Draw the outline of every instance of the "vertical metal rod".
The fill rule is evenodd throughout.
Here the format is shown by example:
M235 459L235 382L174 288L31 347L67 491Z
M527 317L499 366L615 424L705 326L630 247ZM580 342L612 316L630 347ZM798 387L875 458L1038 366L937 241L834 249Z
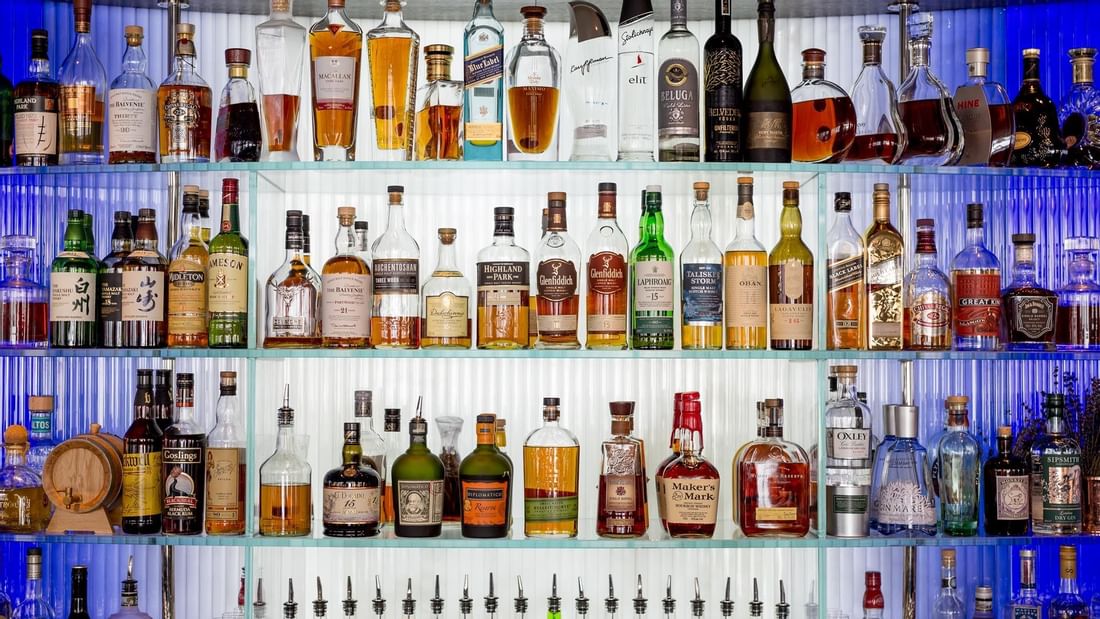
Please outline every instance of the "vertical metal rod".
M904 571L903 580L903 606L902 619L917 619L917 614L916 571L916 547L908 546L904 548L903 571Z
M908 21L910 16L919 10L919 3L913 0L902 0L891 7L892 8L896 7L898 12L899 22L898 32L899 34L899 58L900 64L899 85L908 73L910 66L908 48Z
M162 584L161 591L162 619L173 619L174 615L174 547L170 545L162 546L161 561L161 576Z

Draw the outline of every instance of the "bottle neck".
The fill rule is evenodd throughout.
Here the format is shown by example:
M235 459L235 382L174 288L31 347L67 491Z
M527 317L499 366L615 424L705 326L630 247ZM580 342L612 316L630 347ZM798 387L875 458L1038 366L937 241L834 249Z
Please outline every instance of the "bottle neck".
M696 200L692 213L690 222L691 230L691 234L693 239L705 240L710 238L712 227L712 214L707 200Z
M524 25L523 40L529 41L534 40L540 41L544 39L544 23L542 18L529 17L524 20Z
M686 30L688 17L687 10L687 0L672 0L671 4L670 19L670 26L672 30Z
M760 48L758 60L766 55L774 57L774 51L773 47L774 41L775 25L774 12L768 11L759 13L757 23Z
M43 598L41 575L41 567L37 568L37 573L32 574L28 574L27 580L25 584L25 600L38 600Z
M1089 285L1094 282L1095 266L1095 262L1092 260L1090 251L1072 251L1070 255L1068 279L1072 284L1082 284Z
M1012 436L998 436L997 442L998 446L998 452L1000 456L1005 457L1010 456L1012 449Z
M353 255L356 251L358 247L358 239L353 227L354 223L353 220L341 220L339 229L335 237L335 248L337 256L346 256Z
M715 0L715 31L719 34L730 34L732 30L731 27L731 5L734 0Z
M1072 564L1068 566L1064 564L1061 569L1061 575L1059 587L1059 594L1079 595L1079 591L1076 570L1076 564Z
M139 223L134 242L136 249L149 250L155 251L157 249L158 241L155 224L152 222L143 222Z
M87 614L88 610L87 601L87 586L86 581L74 578L72 581L72 589L70 601L70 615Z
M953 566L944 565L941 570L941 591L945 594L955 596L956 584L955 567Z
M387 227L386 232L397 231L404 231L405 229L403 204L399 203L391 203L388 210Z
M409 447L410 451L423 451L427 450L427 437L426 433L411 433Z
M1034 283L1036 278L1034 259L1034 252L1032 246L1025 246L1019 245L1015 247L1014 257L1013 278L1015 283L1019 284Z
M174 70L175 78L178 80L185 76L190 76L196 73L195 65L196 61L193 52L188 52L180 53L178 50L174 59Z
M202 242L202 228L201 217L197 211L184 210L180 224L180 238L185 239L190 242Z
M1046 430L1048 435L1056 435L1060 436L1066 433L1064 417L1060 414L1052 414L1048 413L1046 424Z
M293 443L293 425L288 425L280 424L278 430L276 440L276 452L288 452L292 451Z
M863 65L878 67L881 65L882 49L882 41L863 41L862 45L863 59Z
M454 243L445 243L441 242L438 251L438 260L436 270L438 272L443 272L454 273L458 272L457 264L456 249Z
M1094 59L1090 59L1076 60L1072 62L1073 84L1076 86L1091 86L1094 82Z
M221 229L221 233L239 233L240 224L239 223L239 210L237 202L230 202L228 203L223 203Z
M1037 590L1034 558L1021 558L1020 565L1020 591L1026 593L1033 593Z
M224 387L221 391L217 406L216 415L216 419L219 424L225 423L230 424L236 421L237 417L237 412L235 404L236 398L236 391L228 392Z
M147 58L141 45L128 45L122 61L122 65L123 71L127 73L144 74L147 67Z
M781 236L786 239L795 239L800 238L802 230L802 220L799 208L797 203L791 204L785 203L781 215Z
M19 444L17 445L8 445L4 447L5 459L5 463L8 467L25 466L26 462L26 454L27 448L25 444Z
M984 228L981 224L976 226L968 226L966 233L966 241L968 247L984 247Z
M86 240L84 234L84 226L83 221L74 221L70 220L67 225L64 243L64 247L65 251L85 252L86 248Z
M29 77L35 81L43 81L51 79L51 72L49 59L45 56L41 57L35 57L31 59L28 70Z
M133 240L129 223L115 223L114 229L112 235L111 242L112 252L126 252L130 251L133 245Z
M1036 86L1040 84L1040 72L1039 57L1025 57L1023 61L1023 81Z
M663 214L659 207L656 208L647 206L644 210L640 227L640 234L642 238L649 238L656 239L662 237L664 225Z
M931 46L930 41L927 37L918 37L909 41L909 50L911 70L919 68L927 68L930 63L930 50Z
M807 63L803 65L802 77L804 81L818 81L824 79L824 64L820 63Z

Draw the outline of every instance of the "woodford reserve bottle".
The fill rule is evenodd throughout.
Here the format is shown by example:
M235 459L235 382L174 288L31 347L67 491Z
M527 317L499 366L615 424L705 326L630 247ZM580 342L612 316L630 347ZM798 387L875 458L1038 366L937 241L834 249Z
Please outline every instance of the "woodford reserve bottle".
M580 249L567 232L566 217L566 194L562 192L550 192L548 196L549 214L546 233L536 254L538 340L537 347L575 349L580 347L577 331L579 307L579 290L578 269L580 261Z
M586 311L587 323L586 346L590 349L625 349L627 345L626 329L628 300L626 275L629 250L627 239L618 224L616 216L616 183L603 182L598 185L598 219L586 242L587 258L587 280Z
M160 534L162 521L162 481L161 472L163 435L154 418L152 391L152 370L140 369L137 373L137 389L134 402L134 420L123 437L124 446L123 463L121 529L126 534Z
M477 347L483 349L520 349L528 347L529 321L533 319L529 312L530 296L529 252L515 243L513 207L494 207L494 232L492 244L479 251L477 258Z
M799 209L799 183L795 181L783 182L783 209L780 220L781 238L769 256L769 297L771 347L777 350L810 350L813 344L814 269L812 252L801 239L802 219Z
M463 508L461 530L463 537L482 538L499 538L508 536L510 495L512 491L513 477L512 465L496 445L495 414L478 414L477 419L477 447L464 458L460 466L460 476Z
M207 275L207 305L209 313L208 336L210 348L245 348L248 344L248 293L249 287L248 258L248 240L241 234L238 206L238 179L227 178L222 181L222 212L220 233L210 242L209 267Z
M725 274L724 292L726 343L727 349L766 349L768 325L768 256L764 246L756 239L754 228L753 178L741 176L738 180L737 219L736 235L726 248L724 256Z
M164 483L163 514L163 530L165 534L196 535L203 532L206 466L206 434L194 419L194 375L189 373L179 373L176 378L177 395L176 402L177 421L165 431L163 440L162 478Z

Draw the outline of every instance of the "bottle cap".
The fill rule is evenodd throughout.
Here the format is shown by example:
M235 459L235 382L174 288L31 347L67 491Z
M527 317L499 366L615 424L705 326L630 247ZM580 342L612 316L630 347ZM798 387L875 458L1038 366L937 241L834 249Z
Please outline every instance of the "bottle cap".
M549 192L547 195L548 203L552 203L557 202L565 203L567 196L566 192Z
M387 187L387 193L397 193L399 194L404 193L404 187L400 185L391 185Z
M953 549L943 549L941 552L941 561L943 566L948 567L954 567L956 564L956 551Z
M409 423L409 429L410 435L417 436L426 436L428 432L428 423L422 416L412 417Z
M824 50L816 48L809 48L802 51L803 62L807 64L824 64L826 52Z
M846 213L851 211L852 204L851 203L851 194L848 192L837 192L834 196L834 210L837 212L842 212Z
M241 48L227 48L224 53L225 63L227 65L242 65L246 67L250 66L251 60L251 52L249 49Z
M28 396L28 411L48 412L54 410L54 397L51 395Z
M1027 48L1022 51L1022 54L1025 59L1038 59L1040 56L1040 50L1037 48Z
M369 230L369 223L364 220L358 220L354 222L354 228L356 231L363 230Z
M971 48L966 50L965 58L967 64L990 64L990 50L986 48Z
M967 205L967 228L980 228L983 224L983 212L984 208L981 203L971 203Z
M3 437L5 445L25 445L28 440L28 433L24 426L17 424L12 424L5 429Z
M945 397L945 406L948 408L961 407L965 408L969 404L969 399L967 396L959 395Z
M900 405L895 405L894 412L894 424L895 436L904 439L914 439L918 436L919 428L919 407L911 405Z
M560 405L560 398L554 397L543 397L543 406L550 407L556 407Z
M34 29L31 33L31 58L44 59L48 56L48 32L43 29Z
M631 401L614 401L609 403L610 412L613 417L618 416L631 416L634 414L635 402Z
M858 366L852 365L839 365L833 367L834 372L837 377L855 377L858 373Z
M617 190L617 184L613 182L600 182L598 185L598 193L615 193ZM578 2L574 2L574 4L580 4L579 0Z
M341 221L346 220L351 220L353 223L356 213L356 208L349 206L342 206L337 209L338 213L338 217Z
M739 186L745 185L752 186L754 181L752 177L738 177L737 182Z
M495 422L496 418L495 414L489 413L482 413L477 415L476 420L476 424L487 424L495 426Z
M934 219L927 219L924 218L916 220L916 227L934 227Z
M433 44L431 45L427 45L424 49L425 56L430 57L434 56L439 57L445 57L449 58L453 56L454 50L452 46L444 44Z
M509 206L494 207L494 217L498 219L506 217L507 218L514 218L514 208Z
M452 245L456 237L456 228L438 228L438 235L440 242L444 245Z
M176 26L176 33L177 39L183 38L190 39L192 38L196 31L195 25L188 23L178 23Z
M1035 235L1031 233L1018 233L1011 236L1012 243L1015 245L1033 245L1035 242Z
M139 25L127 25L124 29L125 38L130 42L132 39L136 39L139 45L143 36L143 27Z
M221 385L235 385L236 381L237 373L234 371L221 371L220 374Z
M881 585L881 573L877 571L866 571L865 574L865 586L869 588L879 588Z
M782 188L785 190L798 190L800 187L800 183L797 181L784 181L782 184Z
M524 18L531 19L543 19L547 13L546 7L536 6L525 6L520 9L520 11Z
M582 0L569 1L570 17L570 38L575 37L579 43L602 37L610 37L612 31L606 16L594 3Z

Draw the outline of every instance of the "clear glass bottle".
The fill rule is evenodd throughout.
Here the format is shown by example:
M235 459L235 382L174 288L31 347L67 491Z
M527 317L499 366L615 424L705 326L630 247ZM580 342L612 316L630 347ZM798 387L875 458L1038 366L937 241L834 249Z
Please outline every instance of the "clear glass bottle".
M48 346L50 290L31 279L34 268L37 244L37 238L31 236L11 235L0 238L0 312L0 348L44 348Z
M127 577L122 581L120 607L118 611L111 615L108 619L151 619L150 615L140 610L139 604L138 581L134 578L133 571L133 557L130 555L127 565Z
M1010 164L1015 167L1038 167L1049 168L1061 166L1066 152L1058 120L1057 109L1054 102L1043 90L1040 78L1040 50L1035 48L1023 49L1023 78L1020 89L1013 102L1016 136Z
M283 404L278 413L278 431L275 450L262 464L259 471L260 494L259 523L259 534L263 536L307 536L311 533L312 517L311 494L311 468L308 462L301 457L296 448L294 429L294 409L289 407L289 384L284 391Z
M852 145L844 160L874 163L894 164L900 157L906 143L906 133L898 108L898 99L895 86L882 68L882 48L887 29L882 26L863 25L857 29L862 44L863 66L852 88L851 97L856 119L856 134Z
M957 165L971 165L1001 167L1007 166L1015 142L1015 128L1013 112L1004 87L997 82L987 79L990 60L990 50L985 48L970 48L966 53L969 80L955 91L954 106L961 125L964 147Z
M439 242L436 267L422 289L422 343L422 348L469 348L471 344L470 295L470 284L458 268L455 241L457 231L453 228L439 228L438 233Z
M997 619L993 611L993 594L992 587L985 585L980 585L975 590L974 612L971 615L971 619Z
M159 146L162 163L208 162L211 156L212 104L212 90L196 71L195 25L181 22L176 27L176 42L173 69L158 89L158 115L160 127Z
M322 279L303 259L302 211L291 210L286 212L286 229L285 240L286 256L284 262L268 279L265 285L265 330L263 344L264 348L303 348L318 347L321 343L321 292L323 285Z
M847 192L837 192L834 197L835 218L827 234L826 242L828 250L827 273L826 345L829 350L861 350L866 348L867 329L864 319L867 301L865 271L866 259L863 239L852 224L851 213L851 195Z
M749 537L803 537L809 532L810 516L810 488L808 456L801 446L783 439L783 399L767 399L764 403L766 422L762 436L747 445L736 464L738 477L740 525L742 533Z
M198 189L194 186L185 186L180 224L180 233L168 256L167 289L168 307L167 312L168 330L167 343L169 347L204 348L208 345L207 320L207 288L206 275L209 259L208 247L202 238Z
M413 144L416 109L416 90L420 40L418 34L407 25L402 16L402 0L383 0L383 21L366 33L371 93L371 106L375 132L375 159L405 161L413 160Z
M221 93L215 136L215 160L221 162L256 162L260 160L263 142L259 109L257 105L255 91L248 79L248 72L251 62L251 51L243 48L229 48L224 51L226 66L228 70L228 80Z
M712 216L709 200L710 184L705 182L694 182L693 186L694 202L690 223L692 236L680 255L681 299L681 348L686 349L722 350L723 342L723 254L712 238Z
M643 442L632 435L635 403L627 401L610 402L611 422L611 437L603 442L601 449L602 460L599 472L599 478L596 532L600 537L621 538L634 538L643 536L648 528L646 467Z
M1009 617L1013 619L1017 617L1041 617L1043 601L1039 593L1037 585L1036 550L1029 548L1019 549L1019 573L1018 580L1019 584L1008 608Z
M335 253L324 265L321 276L320 311L322 346L329 348L366 348L370 346L371 324L372 281L370 267L357 255L358 239L354 231L356 208L343 205L337 209L339 227L334 241Z
M255 28L256 52L256 61L263 117L263 159L273 161L298 161L297 141L303 61L307 48L307 30L293 20L293 0L271 0L269 18Z
M916 223L917 241L912 268L905 278L903 285L903 346L905 350L939 351L950 350L952 345L951 294L951 280L939 269L935 238L935 221L931 219L918 219Z
M618 159L630 161L653 161L656 105L656 73L654 63L655 21L651 0L630 0L623 2L618 23Z
M598 205L597 222L590 233L585 245L587 257L586 322L586 346L590 349L622 350L628 346L626 334L628 300L627 279L629 248L628 242L617 221L617 187L616 183L602 182L598 186Z
M48 598L43 589L42 578L42 550L37 547L31 547L26 550L26 581L24 598L15 608L12 619L53 619L57 616L50 605Z
M141 26L129 25L124 28L127 47L122 59L122 72L111 82L107 97L108 119L108 164L155 163L157 155L157 105L156 86L146 73L148 61L142 46L144 34Z
M724 292L726 349L737 350L751 349L762 350L768 347L768 254L755 235L752 177L740 177L736 180L738 189L736 231L734 239L726 246L724 258L725 273Z
M58 80L60 84L60 161L61 165L82 164L100 164L104 161L103 142L104 102L107 92L107 81L104 69L95 52L91 30L92 0L73 0L73 14L75 35L73 45L58 71Z
M658 132L658 161L677 161L682 162L699 161L701 153L700 122L700 52L698 40L687 26L688 17L687 0L671 0L671 27L661 38L658 44Z
M237 374L233 371L221 371L219 375L219 396L216 407L216 424L207 437L205 460L207 464L205 513L205 529L207 535L241 535L245 532L247 480L246 435L237 394Z
M900 162L911 165L926 165L930 166L951 165L961 156L963 145L959 122L949 93L944 85L931 70L930 63L931 38L933 29L933 13L920 11L909 18L909 41L910 71L898 89L899 111L906 132L907 140Z
M615 43L609 23L603 12L594 4L585 0L576 0L569 3L570 15L569 41L565 53L566 76L564 88L571 114L574 120L571 161L610 161L613 156L612 132L616 102L616 80Z
M492 244L481 249L477 256L477 345L479 349L522 349L528 347L529 321L534 319L530 312L530 256L526 249L516 245L514 227L514 207L494 207L494 230Z
M674 291L674 251L664 237L664 217L661 209L662 197L660 185L648 185L643 194L643 207L639 227L639 241L630 253L630 296L632 300L630 315L630 344L632 349L671 350L675 344L674 321L675 304Z
M768 257L769 330L772 350L808 350L813 347L814 321L814 261L812 252L802 239L802 217L799 208L799 181L784 181L783 186L783 209L780 218L781 237Z
M558 157L558 132L561 74L561 61L557 50L546 41L543 22L548 9L538 6L526 6L520 9L525 21L522 38L508 54L506 62L506 88L509 112L510 137L507 160L527 160L556 161Z
M48 31L36 28L31 33L30 61L26 77L15 86L13 104L18 111L14 114L15 132L12 150L16 166L37 166L56 165L58 161L59 85L51 75L49 56Z
M571 432L560 425L560 399L555 397L545 397L543 401L543 425L528 435L523 446L524 510L524 532L527 537L576 537L578 528L579 469L580 449L578 440Z
M1096 169L1100 166L1100 90L1094 86L1094 67L1097 50L1093 48L1075 48L1069 50L1073 76L1073 84L1069 93L1063 98L1058 114L1068 152L1066 162L1071 165Z
M36 534L45 530L51 515L51 506L42 487L42 479L27 463L28 442L27 430L21 425L12 424L4 430L4 467L0 469L0 531L7 533Z
M54 405L55 400L53 396L45 395L29 395L27 399L28 416L30 424L29 449L26 456L27 465L41 477L43 473L46 459L56 446L53 429Z
M938 498L940 527L943 534L950 536L974 536L977 532L980 503L979 488L980 484L982 449L980 444L971 432L968 408L969 399L965 396L948 396L945 401L945 417L944 430L934 448L935 458L932 467Z
M1034 249L1035 235L1030 233L1012 234L1014 257L1011 283L1002 291L1002 301L1004 316L1004 334L1006 348L1012 350L1051 350L1054 346L1058 314L1058 296L1053 292L1040 286L1037 280Z
M838 399L828 405L825 416L826 436L826 502L827 506L826 531L828 535L842 537L866 537L869 533L868 506L870 502L873 434L870 409L857 398L855 382L859 367L852 365L832 366L838 382Z
M881 535L901 537L923 537L934 536L937 531L937 525L933 490L931 485L932 475L926 450L917 439L919 427L919 409L910 405L894 405L894 429L896 437L883 457L881 473L873 478L871 501L871 527Z
M856 130L856 113L852 100L840 86L825 79L825 50L811 48L802 51L803 65L802 82L791 91L792 109L792 162L829 163L844 160L854 141Z
M1078 586L1077 547L1069 545L1061 545L1059 549L1059 572L1060 580L1057 594L1051 598L1045 608L1046 616L1052 619L1077 619L1090 616L1090 610L1081 595Z
M957 593L956 572L956 551L952 549L942 549L941 554L941 585L940 592L933 601L932 619L965 619L966 613L963 604Z
M364 31L345 13L345 0L328 0L326 15L310 27L309 36L312 93L313 149L314 161L354 161L356 157L356 141L358 110L360 98L360 70Z
M372 247L373 263L373 310L371 314L371 344L378 348L420 348L420 324L419 245L405 228L403 199L404 186L392 185L387 188L389 205L386 231L377 238Z
M1081 488L1082 484L1081 449L1076 439L1072 436L1065 418L1065 395L1056 393L1046 393L1043 406L1046 417L1046 432L1032 443L1030 454L1030 484L1032 532L1036 535L1074 535L1080 533L1082 522L1082 503Z
M953 299L952 304L952 315L955 349L960 350L998 350L1001 344L1000 335L1002 310L1000 292L1001 273L999 259L985 247L983 205L976 203L967 204L967 221L966 246L954 257L951 274Z
M1100 239L1085 237L1072 237L1064 240L1063 248L1068 257L1067 280L1058 292L1057 329L1056 340L1059 348L1069 350L1100 350L1100 285L1097 281L1096 254L1100 249Z
M388 471L392 462L389 458L390 448L385 439L373 428L373 393L369 390L357 390L354 394L354 418L360 425L360 431L359 444L362 462L371 466L380 475L380 486L382 488L381 511L384 523L388 487L387 489ZM385 419L385 428L389 434L388 419ZM384 413L388 415L390 408ZM397 422L399 432L399 416Z
M357 220L354 225L354 229L356 237L356 255L360 257L368 266L374 262L371 253L371 244L369 238L369 222L362 220Z
M464 83L460 80L452 80L450 70L454 48L448 45L427 45L425 49L425 61L428 71L427 81L418 94L418 107L416 121L416 159L421 160L463 160L464 136L463 110L462 112Z
M464 30L464 131L467 141L464 151L464 160L478 160L501 161L503 154L503 128L504 124L503 97L504 54L503 46L504 29L493 13L492 0L474 0L474 7L472 15Z
M444 506L443 517L445 522L459 522L462 513L461 486L459 476L459 468L462 458L457 449L458 439L463 426L463 421L461 417L453 416L441 416L434 419L441 443L440 458L444 467Z
M566 193L551 191L548 195L549 213L547 228L535 256L536 274L538 336L536 347L543 348L577 349L581 346L577 333L580 283L579 278L580 250L567 231L566 208Z

